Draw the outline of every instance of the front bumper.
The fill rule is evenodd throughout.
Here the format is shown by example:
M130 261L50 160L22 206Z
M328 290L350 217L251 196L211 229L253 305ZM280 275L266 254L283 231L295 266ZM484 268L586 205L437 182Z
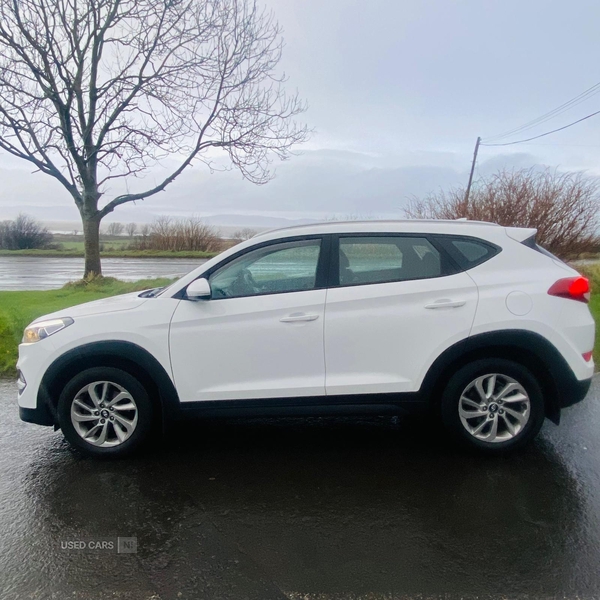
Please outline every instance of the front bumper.
M55 348L51 339L45 339L34 344L20 344L19 349L19 359L17 363L17 369L19 373L18 390L18 396L19 416L23 421L40 425L51 426L56 422L46 390L42 383L43 375L55 354Z
M30 344L23 343L19 345L19 358L16 366L18 371L21 375L25 385L19 383L18 403L19 407L31 409L36 409L38 405L38 397L41 391L41 385L44 374L56 355L56 351L51 337L38 342Z
M19 406L19 415L20 419L26 422L46 426L51 426L55 424L54 420L47 406L43 405L35 408L26 408Z

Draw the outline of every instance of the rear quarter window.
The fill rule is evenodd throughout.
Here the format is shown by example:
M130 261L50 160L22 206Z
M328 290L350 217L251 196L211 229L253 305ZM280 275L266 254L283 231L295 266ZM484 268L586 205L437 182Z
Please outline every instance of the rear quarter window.
M462 270L468 270L485 262L493 257L500 252L500 248L488 242L476 238L453 236L440 236L439 241L446 251Z

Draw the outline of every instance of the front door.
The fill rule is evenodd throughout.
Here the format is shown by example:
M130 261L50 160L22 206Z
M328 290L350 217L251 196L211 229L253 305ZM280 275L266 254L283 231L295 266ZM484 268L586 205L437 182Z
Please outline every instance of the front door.
M212 294L211 299L195 301L184 300L178 305L172 320L170 334L170 351L175 382L181 402L213 400L264 398L323 395L325 391L325 369L323 341L325 290L321 283L321 273L324 269L320 262L322 238L314 238L272 243L251 249L213 271L209 277Z

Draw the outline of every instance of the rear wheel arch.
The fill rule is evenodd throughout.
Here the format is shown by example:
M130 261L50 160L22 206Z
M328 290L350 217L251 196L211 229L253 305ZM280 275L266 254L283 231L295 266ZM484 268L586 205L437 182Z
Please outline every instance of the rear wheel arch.
M554 423L558 424L560 417L559 388L560 378L569 373L570 368L558 351L550 342L538 334L523 330L506 330L475 335L455 344L443 352L430 367L421 386L421 392L433 407L438 407L444 388L454 373L469 363L484 358L498 358L514 361L524 366L534 375L543 391L546 414Z
M156 408L155 414L159 416L163 430L169 420L179 411L179 399L173 383L164 368L155 357L143 348L131 342L119 341L102 341L88 344L75 348L58 357L45 372L40 387L38 402L45 401L56 420L56 408L62 389L76 374L90 367L113 367L125 371L136 378L146 389Z

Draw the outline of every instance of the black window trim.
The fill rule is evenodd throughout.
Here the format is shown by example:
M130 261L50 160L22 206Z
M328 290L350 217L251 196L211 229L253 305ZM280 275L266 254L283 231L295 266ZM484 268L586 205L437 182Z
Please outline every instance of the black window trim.
M284 294L308 292L327 288L329 280L329 271L327 268L330 258L331 248L331 234L312 234L310 235L304 235L273 239L258 243L243 249L227 257L200 275L197 279L209 279L214 272L223 268L233 261L251 252L270 246L294 242L320 240L320 249L316 272L315 285L313 288L305 290L287 291L267 292L245 296L238 296L231 298L207 298L203 301L212 301L233 300L243 298L251 298ZM189 300L187 296L187 285L176 295L182 299Z
M435 239L439 234L422 233L414 232L399 232L348 232L332 234L332 242L330 250L331 259L330 263L329 278L330 288L340 288L401 283L412 281L418 281L432 279L437 279L453 275L464 270L456 262L440 243L436 243ZM362 237L370 238L375 237L392 237L415 238L426 239L440 254L440 256L444 256L448 263L452 267L450 271L433 277L421 277L388 281L361 283L362 282L343 284L339 284L339 250L340 248L339 239L349 237L351 238Z
M546 256L552 259L560 262L564 264L562 260L553 254L545 248L539 245L536 240L537 232L532 235L521 242L521 244Z

